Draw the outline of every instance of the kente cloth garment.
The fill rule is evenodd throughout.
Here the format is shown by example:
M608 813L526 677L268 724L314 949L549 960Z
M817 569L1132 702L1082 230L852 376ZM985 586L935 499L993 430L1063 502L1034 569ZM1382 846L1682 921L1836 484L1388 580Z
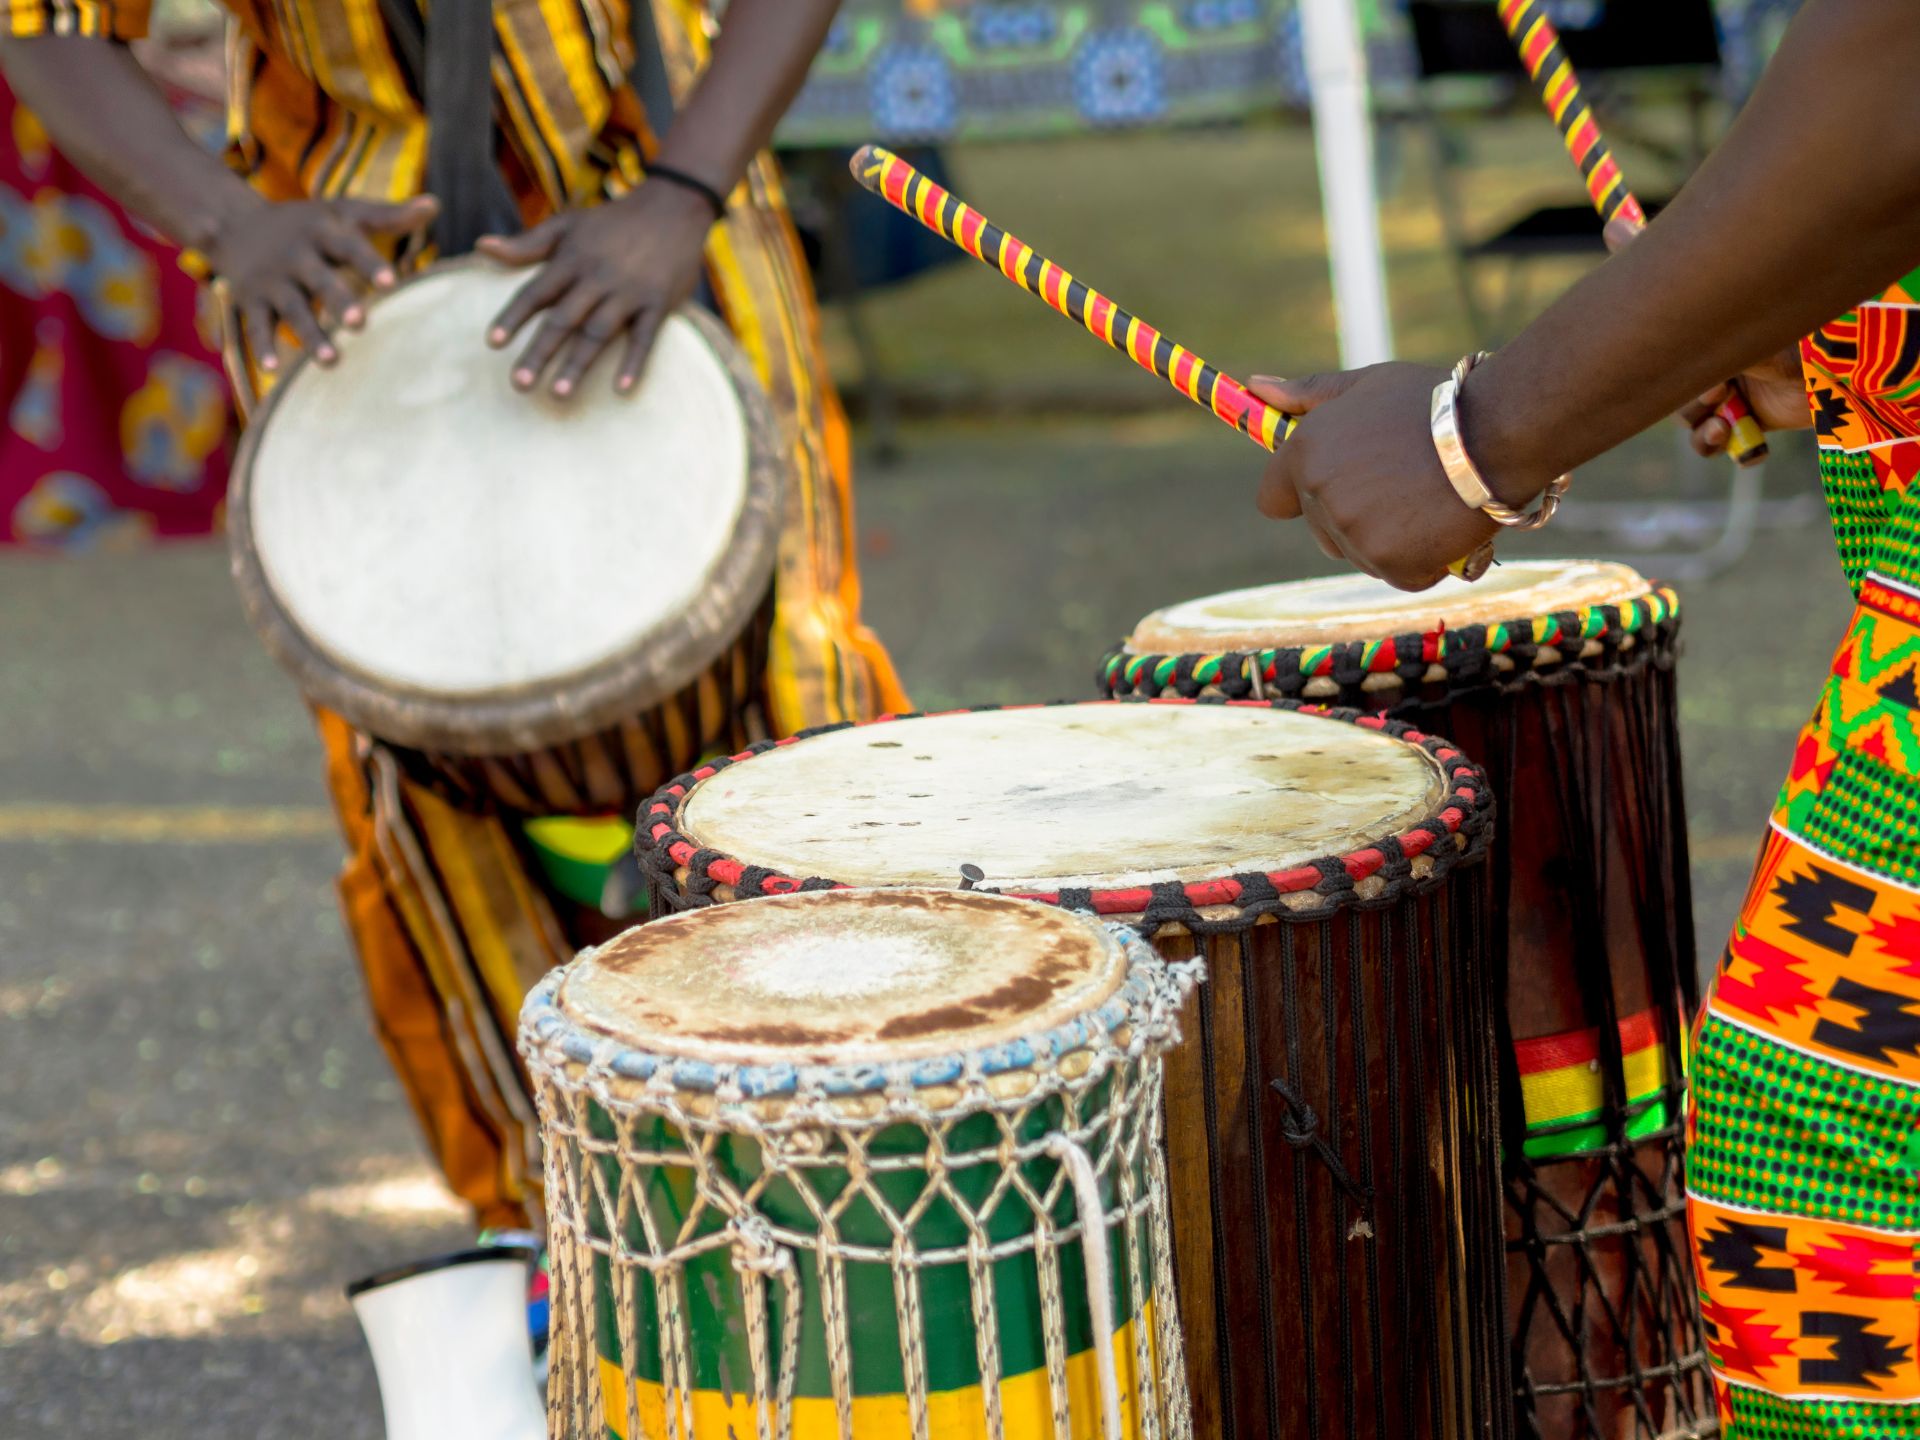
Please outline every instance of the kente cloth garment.
M522 1226L538 1206L540 1145L513 1042L524 989L575 947L515 816L462 810L408 778L386 747L325 712L318 717L333 798L349 851L340 886L345 918L365 975L375 1025L448 1181L486 1227ZM716 304L768 391L790 447L789 494L778 556L768 696L778 731L907 708L884 648L859 622L860 593L853 543L850 443L844 415L826 376L814 298L776 167L759 156L707 240L707 279ZM401 70L378 0L231 0L237 20L229 120L233 160L261 191L280 199L314 192L398 199L415 192L424 174L425 132L417 93ZM608 199L639 183L650 141L637 99L624 85L632 54L628 12L616 0L496 0L496 114L502 167L530 224L562 205ZM9 0L7 28L17 36L57 30L135 38L145 30L145 0ZM654 26L675 92L684 96L706 58L711 19L695 0L653 0Z
M1920 713L1920 391L1920 271L1823 328L1801 346L1822 472L1843 569L1858 603L1777 799L1762 855L1696 1032L1691 1071L1690 1221L1721 1411L1730 1440L1920 1436Z
M0 419L0 543L73 552L135 544L153 536L201 536L218 529L226 485L232 410L213 335L194 283L178 270L174 248L139 226L51 146L38 121L0 81ZM218 109L182 92L169 92L188 126L218 125Z
M514 1047L517 1014L526 990L547 967L570 957L577 941L561 918L566 907L531 857L520 816L461 810L406 777L390 752L332 715L320 715L331 785L350 848L341 897L367 978L376 1027L452 1188L471 1204L482 1226L522 1226L539 1209L540 1155L535 1117ZM885 651L859 621L859 588L853 541L849 438L843 412L826 376L813 293L775 166L759 156L708 242L706 273L719 308L772 396L792 447L792 483L776 568L776 611L768 689L779 732L908 707ZM709 20L692 0L655 0L654 17L669 77L683 96L705 61Z

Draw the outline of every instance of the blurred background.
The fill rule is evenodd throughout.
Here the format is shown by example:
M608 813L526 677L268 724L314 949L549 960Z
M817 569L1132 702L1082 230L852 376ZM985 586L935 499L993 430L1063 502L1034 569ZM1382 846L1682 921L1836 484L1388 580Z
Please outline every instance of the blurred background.
M370 1367L339 1288L353 1274L468 1240L373 1040L330 890L339 851L305 707L243 622L216 532L230 438L227 407L193 292L162 245L99 203L10 104L0 131L0 492L18 497L0 523L0 1113L0 1428L7 1436L376 1437L380 1420ZM1300 14L1288 0L850 0L780 141L823 291L835 372L861 425L858 502L867 609L921 706L1090 695L1095 661L1143 612L1174 599L1329 569L1305 532L1254 519L1259 452L1029 298L951 254L846 182L846 153L870 138L891 142L996 221L1231 373L1302 374L1341 362ZM1583 471L1563 519L1508 551L1630 559L1684 595L1683 719L1700 939L1709 962L1735 910L1773 791L1849 608L1803 436L1784 437L1757 481L1695 458L1663 427ZM1492 5L1359 2L1375 157L1371 172L1394 348L1401 357L1442 363L1514 329L1602 254L1577 178L1524 78L1482 45ZM1630 180L1651 200L1671 192L1727 125L1795 6L1766 0L1565 0L1553 6ZM220 128L219 16L195 0L169 0L146 58L214 144Z

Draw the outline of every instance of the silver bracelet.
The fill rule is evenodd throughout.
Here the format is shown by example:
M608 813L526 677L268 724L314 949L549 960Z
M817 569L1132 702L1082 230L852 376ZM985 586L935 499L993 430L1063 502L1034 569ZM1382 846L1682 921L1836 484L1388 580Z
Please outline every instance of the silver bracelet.
M1487 357L1487 352L1470 352L1455 365L1450 378L1436 385L1432 393L1430 425L1436 452L1449 481L1462 502L1502 526L1530 530L1540 528L1552 518L1571 483L1570 473L1556 478L1546 487L1534 512L1522 513L1500 502L1486 484L1466 450L1457 406L1460 388L1471 369Z

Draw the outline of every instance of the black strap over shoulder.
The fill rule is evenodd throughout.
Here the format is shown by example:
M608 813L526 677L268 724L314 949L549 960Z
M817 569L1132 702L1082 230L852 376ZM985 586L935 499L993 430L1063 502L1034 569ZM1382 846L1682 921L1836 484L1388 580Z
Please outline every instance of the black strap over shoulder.
M493 112L492 73L494 34L491 0L434 0L425 26L423 96L428 125L427 189L440 201L441 209L434 227L435 244L442 257L466 254L481 235L514 232L519 229L518 210L500 172ZM408 46L401 27L393 27L391 11L406 9L405 0L388 0L382 5L403 56Z
M635 57L628 78L640 101L656 143L663 142L673 122L675 105L650 0L630 0L630 29Z

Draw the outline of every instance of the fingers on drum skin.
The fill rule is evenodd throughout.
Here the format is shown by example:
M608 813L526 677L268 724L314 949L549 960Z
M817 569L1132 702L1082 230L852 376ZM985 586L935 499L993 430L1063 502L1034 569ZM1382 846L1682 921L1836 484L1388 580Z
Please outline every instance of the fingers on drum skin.
M495 318L488 332L488 343L497 348L507 345L536 314L554 304L574 286L576 277L564 263L549 265L528 280Z
M557 303L548 308L514 368L512 383L521 390L530 390L564 346L586 323L600 302L600 297L585 285L575 284Z
M666 312L658 307L644 311L635 319L629 332L621 363L615 379L616 392L625 393L633 391L637 386Z
M275 326L271 307L261 300L245 302L241 310L242 330L249 350L260 369L267 372L278 370Z
M361 315L357 297L343 276L317 250L301 260L295 268L295 277L311 296L318 301L331 322L357 328Z
M319 248L326 258L357 273L366 283L379 290L390 288L396 281L395 272L386 259L361 230L350 224L334 223L323 228L319 238ZM363 316L357 305L353 317L344 317L349 325L357 325Z
M291 282L272 291L272 299L281 321L293 334L300 347L322 365L330 365L337 359L337 354L306 293Z
M606 295L583 319L562 350L551 389L555 395L564 398L572 393L596 359L627 330L635 317L636 302L627 296Z

